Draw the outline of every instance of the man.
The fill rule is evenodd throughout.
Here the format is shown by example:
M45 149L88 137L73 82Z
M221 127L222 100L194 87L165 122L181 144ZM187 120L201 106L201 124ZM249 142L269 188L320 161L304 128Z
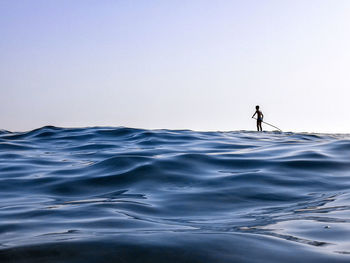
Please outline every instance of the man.
M257 129L258 131L262 131L262 127L261 123L263 122L263 117L264 117L263 113L259 110L259 106L257 104L256 109L256 110L253 116L251 117L254 118L254 117L257 113Z

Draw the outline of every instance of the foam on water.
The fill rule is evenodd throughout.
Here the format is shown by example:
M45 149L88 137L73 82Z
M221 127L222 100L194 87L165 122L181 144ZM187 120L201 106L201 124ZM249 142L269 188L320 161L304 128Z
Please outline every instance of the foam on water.
M196 132L188 130L144 130L140 129L103 127L69 129L47 126L33 131L20 133L0 130L0 262L36 262L40 260L54 262L252 262L350 262L350 135L262 132Z

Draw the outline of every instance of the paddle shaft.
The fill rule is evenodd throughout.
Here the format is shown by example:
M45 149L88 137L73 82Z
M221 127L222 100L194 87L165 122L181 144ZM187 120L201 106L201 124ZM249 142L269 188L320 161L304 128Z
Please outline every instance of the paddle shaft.
M275 126L264 121L262 121L263 123L275 128L282 132L282 130ZM254 118L252 118L256 120L258 119Z

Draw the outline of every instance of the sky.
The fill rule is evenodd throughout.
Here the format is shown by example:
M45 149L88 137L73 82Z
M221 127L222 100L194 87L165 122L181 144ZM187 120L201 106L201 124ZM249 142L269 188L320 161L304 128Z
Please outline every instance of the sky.
M265 120L285 131L304 132L350 133L348 102L350 97L350 1L344 0L181 0L174 1L156 0L0 0L0 129L15 131L25 131L47 125L64 127L121 126L152 129L233 130L256 130L256 123L251 117L255 110L255 105L260 105Z

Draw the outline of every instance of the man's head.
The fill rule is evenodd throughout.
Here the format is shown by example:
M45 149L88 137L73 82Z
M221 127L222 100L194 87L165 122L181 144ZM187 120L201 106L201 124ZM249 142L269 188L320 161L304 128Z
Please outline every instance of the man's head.
M257 110L259 110L259 106L257 104L256 109Z

